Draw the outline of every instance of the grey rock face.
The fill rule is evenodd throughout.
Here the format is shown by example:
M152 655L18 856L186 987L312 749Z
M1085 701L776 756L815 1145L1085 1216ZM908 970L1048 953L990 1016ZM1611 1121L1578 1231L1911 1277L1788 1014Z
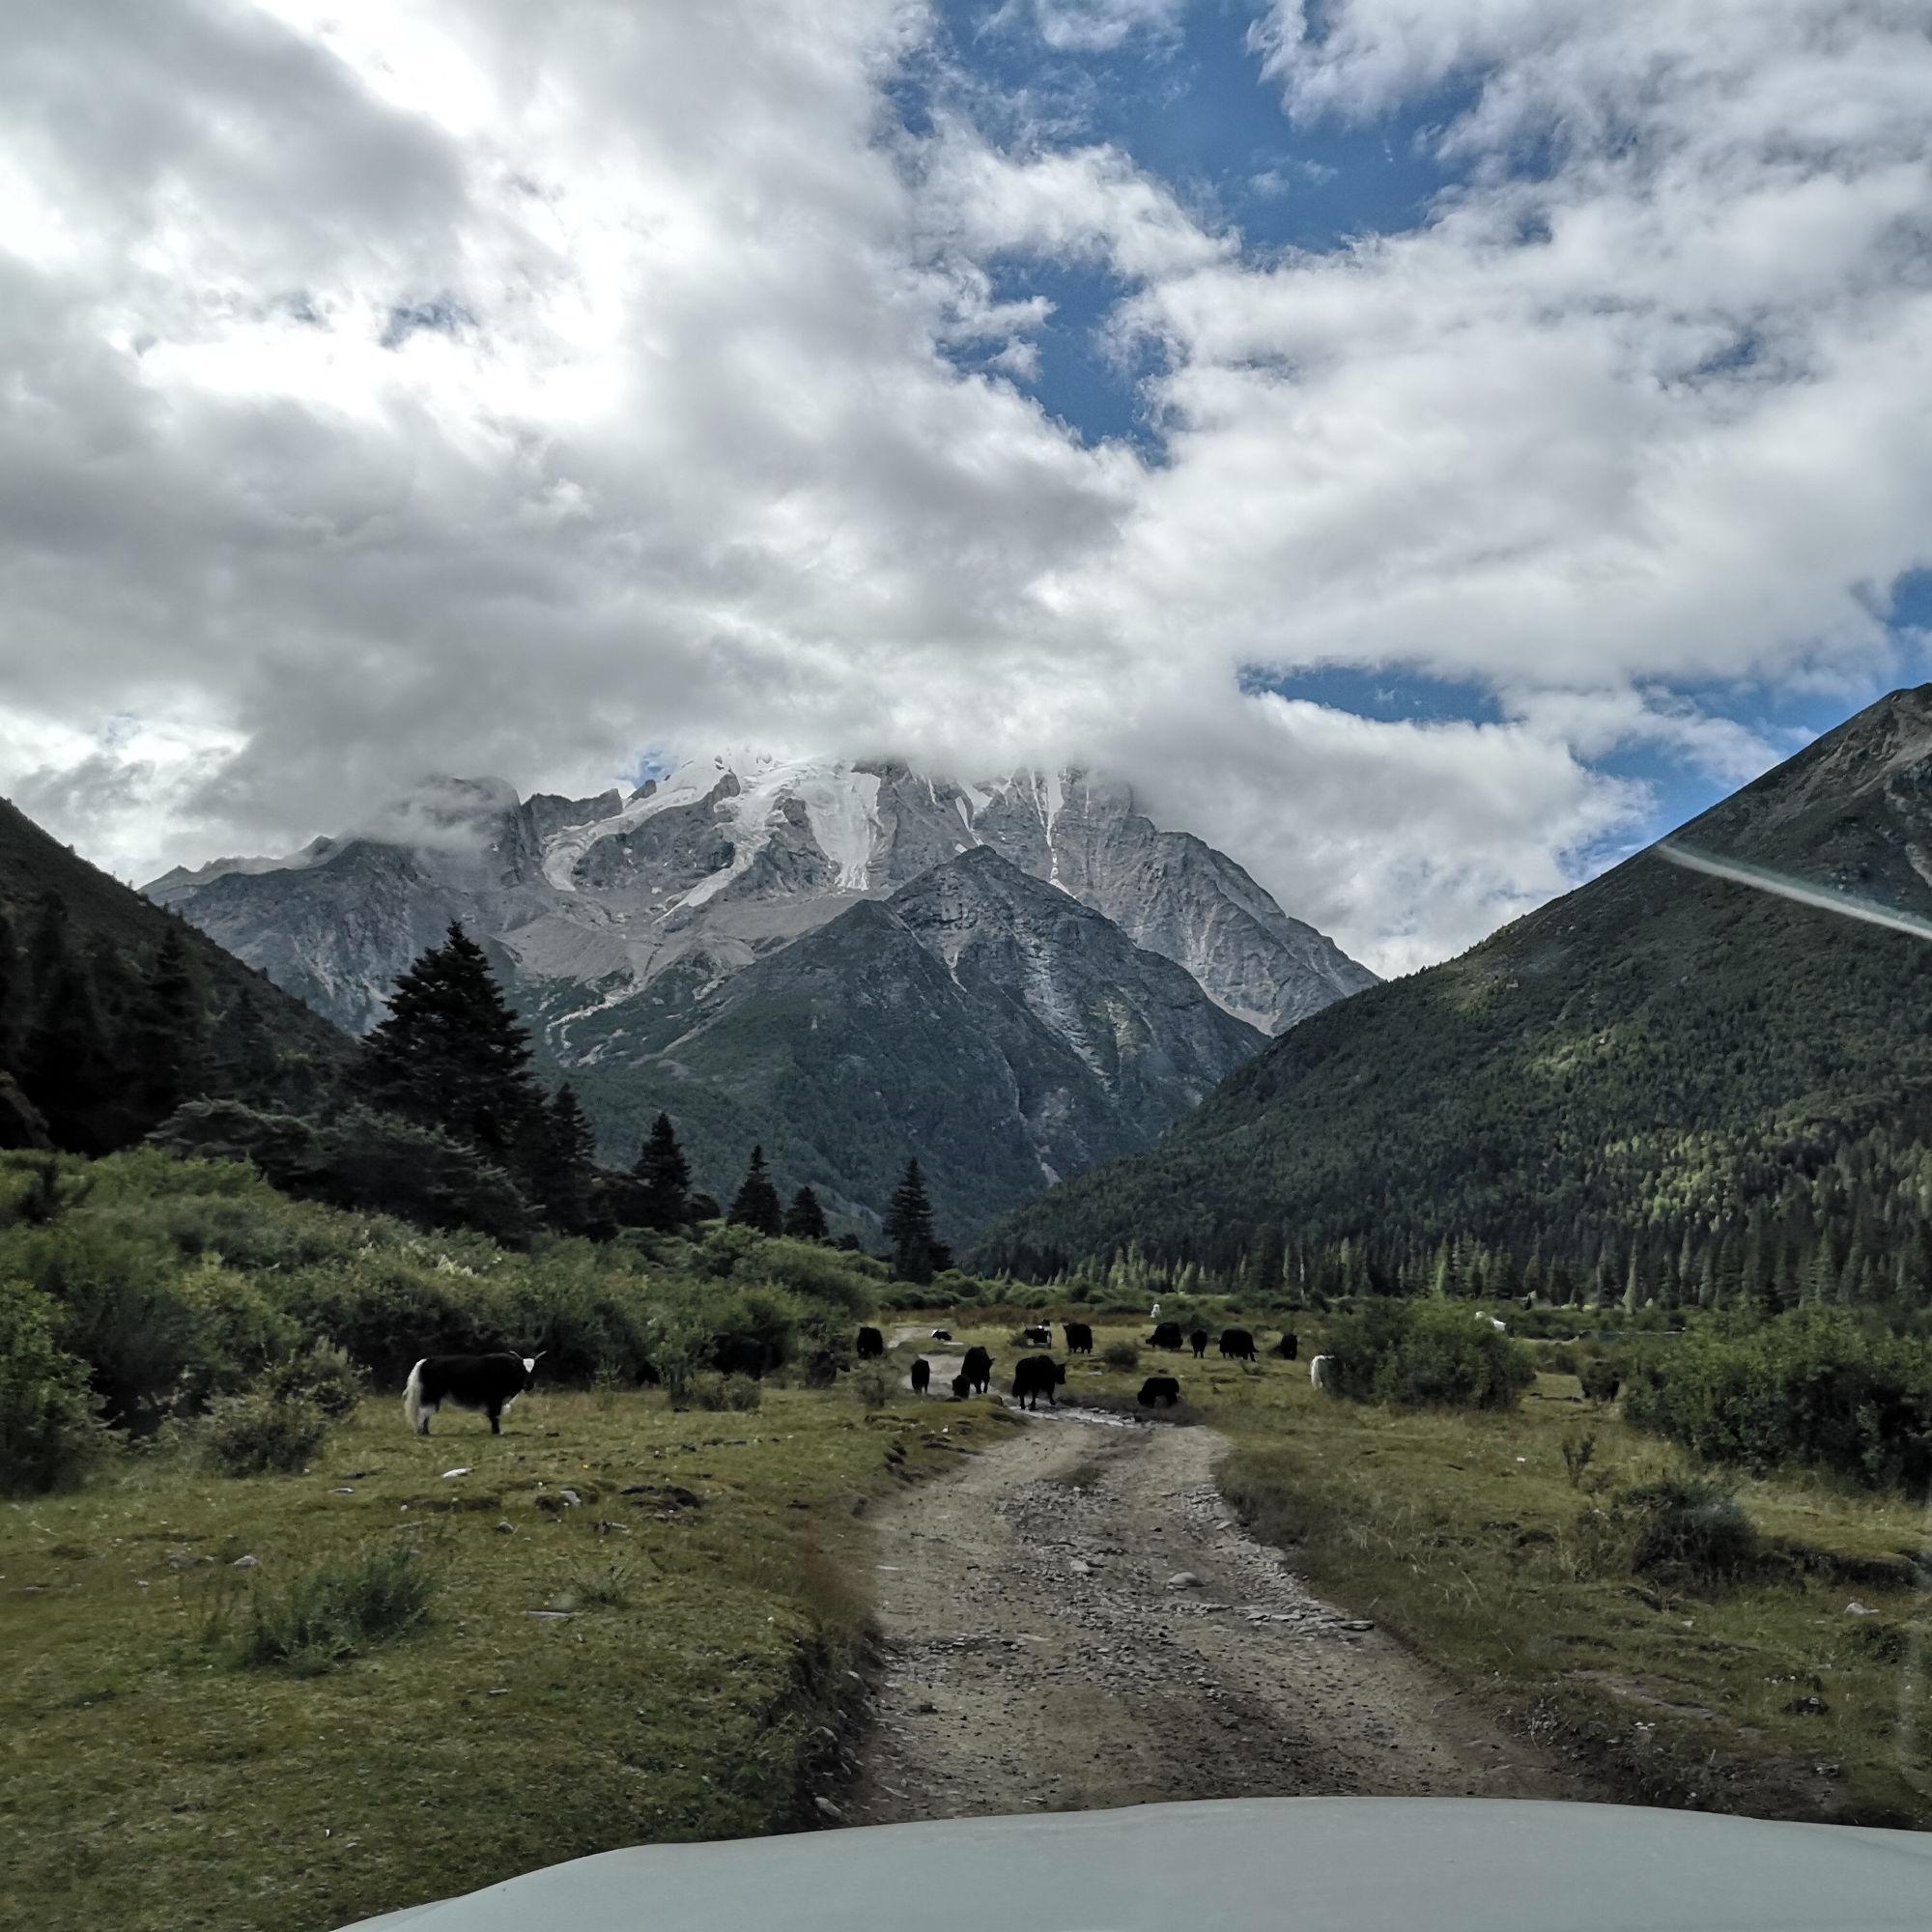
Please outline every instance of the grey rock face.
M1119 1152L1143 1149L1265 1042L1262 1033L1218 1009L1180 966L1129 941L1111 921L980 846L927 869L884 901L859 899L838 918L692 995L683 1007L662 1004L669 974L574 1036L588 1065L575 1079L589 1103L608 1094L640 1122L662 1105L675 1111L701 1171L714 1161L725 1185L749 1137L760 1139L780 1175L808 1181L837 1212L871 1221L892 1192L908 1151L924 1162L943 1231L958 1237L1054 1180Z
M860 897L884 897L961 855L983 847L1114 922L1135 944L1180 965L1227 1014L1273 1033L1374 980L1315 929L1287 916L1237 865L1191 836L1156 828L1126 787L1082 774L1021 773L981 786L927 778L897 762L869 764L700 759L625 797L613 790L582 801L542 794L522 802L503 781L434 780L342 838L320 838L288 860L228 860L165 875L147 889L343 1026L361 1032L381 1018L387 988L419 950L459 920L514 974L560 1059L590 1048L582 1018L623 1002L691 956L702 958L706 985L844 913Z

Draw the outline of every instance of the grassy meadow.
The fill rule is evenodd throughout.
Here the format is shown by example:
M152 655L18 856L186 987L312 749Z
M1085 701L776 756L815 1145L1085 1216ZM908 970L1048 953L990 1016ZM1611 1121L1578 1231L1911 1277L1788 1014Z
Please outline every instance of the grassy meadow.
M1228 1498L1327 1596L1393 1630L1529 1733L1577 1749L1629 1799L1775 1816L1932 1828L1932 1519L1923 1503L1803 1471L1739 1481L1736 1498L1762 1537L1759 1563L1740 1580L1692 1590L1615 1569L1579 1520L1628 1486L1696 1473L1690 1457L1582 1399L1576 1375L1541 1372L1516 1409L1492 1415L1400 1409L1341 1401L1311 1387L1307 1359L1321 1348L1323 1317L1293 1316L1302 1360L1246 1365L1142 1350L1135 1368L1107 1367L1107 1345L1150 1333L1150 1321L1096 1321L1094 1357L1073 1359L1064 1399L1127 1408L1148 1373L1176 1373L1187 1401L1172 1419L1211 1423L1232 1441L1218 1475ZM967 1311L953 1346L982 1343L996 1354L996 1389L1009 1386L1021 1313L991 1325ZM1564 1443L1591 1448L1574 1485ZM1282 1331L1272 1319L1251 1324L1264 1348Z
M769 1389L754 1411L675 1413L657 1393L541 1394L516 1404L496 1439L482 1418L444 1411L427 1441L410 1436L393 1398L365 1402L304 1473L233 1479L193 1473L179 1458L129 1456L79 1492L0 1504L0 1729L7 1741L0 1783L0 1925L307 1932L625 1842L754 1834L811 1822L810 1786L833 1786L864 1665L864 1583L848 1547L864 1498L935 1469L1012 1426L988 1406L899 1403L868 1413L847 1385L829 1392ZM326 1669L242 1663L257 1603L272 1615L291 1580L320 1563L400 1546L418 1552L431 1583L425 1625Z

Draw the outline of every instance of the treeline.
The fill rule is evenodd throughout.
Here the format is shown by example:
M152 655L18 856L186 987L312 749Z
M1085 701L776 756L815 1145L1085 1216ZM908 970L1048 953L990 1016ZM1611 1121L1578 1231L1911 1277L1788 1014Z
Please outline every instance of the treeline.
M1112 1254L1078 1258L1030 1247L1005 1257L1023 1278L1056 1285L1087 1279L1116 1291L1288 1297L1316 1304L1364 1295L1436 1294L1590 1307L1780 1311L1819 1306L1884 1309L1901 1317L1932 1310L1932 1227L1922 1207L1921 1149L1909 1177L1869 1161L1868 1144L1845 1150L1814 1175L1790 1175L1777 1196L1716 1219L1661 1217L1634 1232L1571 1228L1529 1232L1521 1245L1459 1236L1429 1239L1397 1225L1323 1240L1291 1225L1261 1224L1224 1265L1156 1260L1137 1239Z
M327 1079L327 1066L314 1056L283 1051L272 1037L260 1001L246 984L225 1007L197 969L178 922L168 915L158 944L144 952L77 928L63 894L49 891L23 921L0 909L0 1147L52 1146L86 1153L102 1153L139 1140L189 1098L217 1094L260 1104L302 1103Z
M659 1113L627 1170L599 1165L594 1129L568 1080L548 1094L534 1069L531 1040L492 972L484 950L454 924L441 945L427 949L396 982L386 1017L362 1042L333 1087L303 1109L275 1110L228 1094L186 1099L153 1125L149 1138L177 1154L248 1158L285 1192L345 1208L393 1213L428 1226L476 1230L511 1246L526 1243L537 1229L607 1241L626 1227L672 1235L718 1218L761 1235L824 1243L833 1240L829 1217L810 1185L783 1199L757 1146L728 1208L693 1185L692 1168L669 1116ZM951 1254L936 1237L923 1175L912 1159L885 1222L888 1258L902 1280L923 1284L951 1264ZM848 1231L837 1245L857 1250L859 1238Z

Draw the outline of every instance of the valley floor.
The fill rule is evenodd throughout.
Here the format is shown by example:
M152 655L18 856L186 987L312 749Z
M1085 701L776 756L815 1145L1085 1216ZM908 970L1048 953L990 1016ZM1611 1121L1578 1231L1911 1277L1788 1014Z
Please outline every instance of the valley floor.
M873 1519L875 1613L885 1640L887 1667L851 1820L854 1824L1237 1796L1329 1794L1585 1799L1601 1795L1557 1758L1501 1731L1384 1634L1317 1599L1274 1552L1243 1532L1216 1492L1212 1468L1229 1444L1211 1430L1042 1413L1023 1435L999 1442L946 1482L896 1497Z

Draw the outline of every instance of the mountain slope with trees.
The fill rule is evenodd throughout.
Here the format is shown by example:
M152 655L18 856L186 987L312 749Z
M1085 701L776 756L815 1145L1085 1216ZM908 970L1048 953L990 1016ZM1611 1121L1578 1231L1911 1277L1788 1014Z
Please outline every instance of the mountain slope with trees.
M924 1168L939 1240L953 1241L1059 1175L1148 1145L1264 1042L1258 1031L1212 1003L1182 966L1132 944L1111 921L981 846L923 872L884 902L867 900L653 1022L636 1015L621 1060L574 1065L569 1074L605 1125L607 1146L637 1149L658 1111L671 1114L701 1183L724 1197L736 1182L746 1146L761 1141L780 1190L809 1185L829 1211L874 1232L912 1156Z
M977 1245L975 1264L1041 1275L1079 1262L1203 1271L1268 1286L1460 1290L1713 1302L1926 1300L1932 1281L1932 948L1921 934L1863 923L1833 905L1890 908L1909 919L1932 919L1932 686L1893 694L1665 840L1507 927L1456 960L1362 993L1301 1023L1234 1075L1153 1151L1083 1174L1000 1223ZM1755 885L1671 863L1668 845L1748 874ZM1823 908L1782 895L1779 887L1825 895Z
M281 1105L300 1103L327 1084L350 1051L350 1042L324 1019L194 928L77 857L9 803L0 800L0 1145L33 1145L43 1138L78 1151L100 1152L137 1139L186 1099L213 1093Z

